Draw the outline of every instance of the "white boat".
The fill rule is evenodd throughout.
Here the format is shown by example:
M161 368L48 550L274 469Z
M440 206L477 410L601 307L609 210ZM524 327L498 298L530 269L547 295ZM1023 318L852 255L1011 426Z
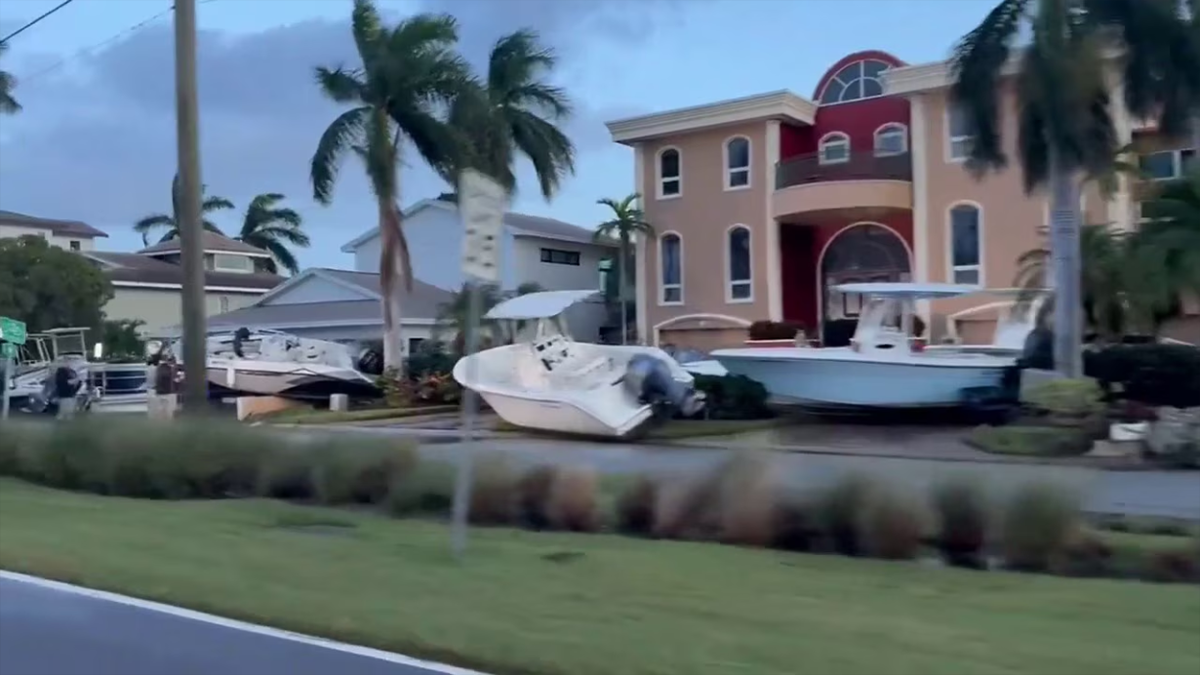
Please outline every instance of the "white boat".
M915 301L980 293L979 287L944 284L890 283L847 283L836 287L839 292L861 294L866 299L850 346L833 348L743 348L716 350L711 355L732 374L744 375L762 383L776 403L823 407L880 407L887 408L954 407L963 403L965 390L984 387L1001 387L1010 381L1019 352L985 353L960 348L926 349L923 341L911 336ZM1016 339L1006 333L1006 339Z
M1008 356L1020 356L1024 350L1027 337L1036 328L1039 316L1052 294L1048 289L989 289L978 292L1006 299L978 306L950 315L946 324L952 341L948 344L930 345L927 349L935 351L947 350ZM987 344L961 344L957 322L987 311L996 311L996 323L991 342Z
M304 338L268 329L252 331L244 328L237 331L209 336L206 341L206 373L211 397L221 398L242 395L259 395L311 400L327 400L331 394L346 394L353 398L374 398L381 394L375 379L357 370L354 356L345 345L329 341ZM182 362L182 339L165 346ZM161 342L147 347L151 356L163 348Z
M83 383L78 396L80 410L103 413L118 412L142 412L146 410L147 386L147 370L143 364L120 364L98 362L102 355L102 347L98 343L88 350L87 327L66 327L29 335L18 356L15 376L10 383L12 393L10 403L14 409L30 412L53 412L57 405L52 386L52 373L63 364L74 369ZM88 360L89 350L97 361Z
M689 415L700 411L704 396L693 391L693 377L665 352L655 347L605 345L577 342L571 338L562 314L574 304L595 296L598 291L553 291L527 294L499 303L484 316L490 321L528 324L523 331L529 338L460 358L452 372L457 382L474 391L506 422L520 427L573 434L621 438L634 436L657 420L667 402L646 388L643 367L653 368L661 389L672 390L671 404Z

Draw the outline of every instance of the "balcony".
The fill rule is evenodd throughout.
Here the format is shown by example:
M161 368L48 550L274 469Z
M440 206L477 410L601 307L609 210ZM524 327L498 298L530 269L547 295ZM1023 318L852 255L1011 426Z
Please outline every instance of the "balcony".
M852 153L847 162L821 164L816 154L795 157L778 163L776 175L776 189L772 197L773 216L785 222L819 222L823 216L868 220L899 210L912 210L912 171L910 154L877 157L871 152Z

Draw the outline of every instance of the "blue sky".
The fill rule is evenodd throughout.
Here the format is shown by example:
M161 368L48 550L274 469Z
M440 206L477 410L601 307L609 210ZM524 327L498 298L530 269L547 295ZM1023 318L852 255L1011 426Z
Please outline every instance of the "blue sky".
M463 51L477 64L494 38L521 25L533 27L562 52L563 62L555 78L570 91L580 111L569 129L580 148L578 172L552 204L544 202L527 176L514 208L592 227L604 217L595 199L628 194L632 186L632 152L607 140L605 120L785 88L807 97L823 71L848 52L879 48L912 63L944 59L955 40L979 22L995 0L381 0L380 7L397 16L423 10L452 12L463 24ZM169 8L171 0L78 0L14 39L2 66L20 79L16 93L26 110L15 118L0 118L0 208L43 216L81 219L109 232L106 250L134 250L141 242L128 228L140 215L169 209L169 186L175 160L170 13L132 32L127 29ZM332 208L312 204L306 162L319 135L338 108L320 100L310 83L311 67L350 60L345 26L350 0L204 0L198 9L201 37L201 126L204 181L210 193L229 197L241 208L258 192L282 191L304 216L315 245L300 255L303 264L347 268L351 261L338 247L374 224L374 208L362 180L348 167ZM60 0L8 0L0 3L0 33L6 34ZM405 204L440 192L440 182L415 163L404 172ZM239 213L227 212L213 218L228 231L236 229Z

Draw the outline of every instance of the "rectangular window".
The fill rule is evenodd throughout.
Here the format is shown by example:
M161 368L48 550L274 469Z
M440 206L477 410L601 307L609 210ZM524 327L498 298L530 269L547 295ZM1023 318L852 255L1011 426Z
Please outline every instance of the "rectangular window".
M225 254L213 254L213 269L216 271L241 272L249 272L253 271L253 263L252 259L246 256Z
M1196 161L1196 149L1182 149L1180 150L1169 150L1145 154L1139 157L1139 167L1146 179L1158 181L1178 179L1184 175Z
M661 295L661 304L679 304L683 303L682 286L682 247L681 238L676 234L672 233L661 237L659 244L660 249Z
M77 240L69 240L69 249L72 251L81 251L81 242Z
M951 103L948 109L947 120L947 142L948 158L952 161L962 161L968 158L975 135L973 127L961 105Z
M972 205L958 205L951 209L950 215L951 241L951 277L953 283L960 284L977 285L981 283L981 244L980 211Z
M425 341L425 338L408 338L408 354L411 355L416 353L420 350L422 345Z
M570 251L545 248L540 249L541 258L541 262L551 264L556 264L576 266L580 266L580 253L575 251Z

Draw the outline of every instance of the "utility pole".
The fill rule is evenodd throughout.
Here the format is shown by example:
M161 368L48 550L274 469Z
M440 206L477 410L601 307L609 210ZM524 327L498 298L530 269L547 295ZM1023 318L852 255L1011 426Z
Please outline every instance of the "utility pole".
M201 178L200 173L196 57L196 0L176 0L174 15L176 59L175 67L177 118L178 170L181 187L180 221L179 225L183 274L182 303L184 367L185 375L183 407L184 414L202 414L207 407L206 366L206 318L204 302L204 268L201 221Z

